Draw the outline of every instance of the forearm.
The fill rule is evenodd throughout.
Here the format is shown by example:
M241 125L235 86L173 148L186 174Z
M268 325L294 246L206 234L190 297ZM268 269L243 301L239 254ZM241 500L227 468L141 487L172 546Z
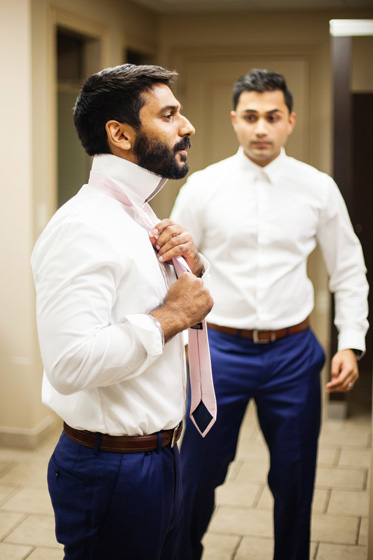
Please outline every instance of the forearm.
M56 390L63 394L71 394L84 389L113 385L140 374L153 363L162 352L162 346L160 338L148 316L140 315L130 316L122 323L96 329L92 332L83 332L77 333L72 326L68 330L66 326L60 330L52 329L45 325L39 330L41 353L46 373L50 382Z

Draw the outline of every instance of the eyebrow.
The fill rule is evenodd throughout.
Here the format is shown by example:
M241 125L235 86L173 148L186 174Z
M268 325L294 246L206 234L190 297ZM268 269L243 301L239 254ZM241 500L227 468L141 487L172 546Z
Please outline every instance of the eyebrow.
M276 108L265 112L265 114L282 113L283 111L279 109ZM243 113L258 113L258 111L257 110L248 108L243 111Z
M160 113L162 113L168 111L173 111L177 110L181 111L182 110L182 106L178 104L174 105L167 105L163 107L160 109Z

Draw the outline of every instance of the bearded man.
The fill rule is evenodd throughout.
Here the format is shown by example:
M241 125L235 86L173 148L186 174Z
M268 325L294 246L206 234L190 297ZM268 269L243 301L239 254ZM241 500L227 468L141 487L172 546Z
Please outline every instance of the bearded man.
M64 420L64 429L49 464L48 484L55 515L57 540L64 545L65 559L115 560L124 558L173 560L178 556L178 539L182 510L178 447L174 444L181 435L181 424L185 411L186 383L181 332L203 320L212 307L212 299L201 278L205 264L196 249L188 231L169 220L155 221L154 229L143 227L150 210L148 203L169 178L182 178L188 173L187 151L194 128L180 112L180 105L172 93L171 85L177 74L156 66L124 65L100 71L87 80L76 102L74 120L79 137L87 153L94 157L89 182L54 215L37 242L31 259L37 295L37 322L44 371L42 400ZM184 273L177 279L169 260L183 255L192 273Z

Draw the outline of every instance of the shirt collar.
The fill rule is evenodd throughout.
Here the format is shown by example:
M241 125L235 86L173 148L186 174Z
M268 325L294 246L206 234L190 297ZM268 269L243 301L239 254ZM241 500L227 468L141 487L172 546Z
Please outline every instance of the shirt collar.
M131 199L133 203L141 207L158 193L168 180L135 164L127 160L111 154L102 154L94 156L91 170L99 171L114 180Z
M268 178L271 183L275 183L279 176L283 168L284 161L289 156L287 156L284 148L281 148L281 151L278 157L266 166L262 167L258 165L248 158L245 154L242 146L240 146L237 153L237 157L239 158L241 167L252 173L255 177L259 175L264 173Z

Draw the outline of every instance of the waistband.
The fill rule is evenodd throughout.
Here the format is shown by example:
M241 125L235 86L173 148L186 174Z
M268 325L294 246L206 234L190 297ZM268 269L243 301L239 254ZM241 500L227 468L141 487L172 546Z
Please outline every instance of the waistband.
M122 453L134 453L152 451L156 450L159 445L163 447L170 444L172 448L180 438L182 431L182 421L181 423L173 429L161 431L155 434L139 436L115 436L75 429L64 423L63 427L66 434L71 440L84 446L91 448L95 448L97 444L97 438L100 437L99 450L104 451Z
M296 334L305 330L309 327L309 316L305 320L298 324L289 327L276 330L239 329L207 323L207 328L214 330L233 336L251 339L256 343L267 343L272 342L290 335Z

